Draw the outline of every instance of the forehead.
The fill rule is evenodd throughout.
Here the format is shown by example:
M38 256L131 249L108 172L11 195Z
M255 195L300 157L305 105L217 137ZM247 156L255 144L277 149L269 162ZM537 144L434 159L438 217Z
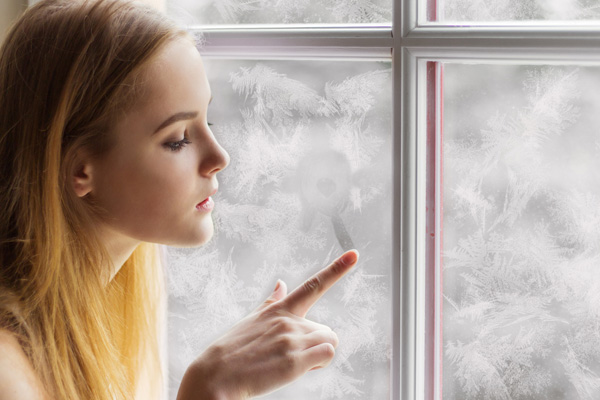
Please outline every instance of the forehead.
M137 105L143 107L158 105L167 112L180 112L178 108L184 106L198 108L203 98L210 95L210 89L201 57L192 41L187 38L182 38L169 43L145 69L140 76L141 96Z

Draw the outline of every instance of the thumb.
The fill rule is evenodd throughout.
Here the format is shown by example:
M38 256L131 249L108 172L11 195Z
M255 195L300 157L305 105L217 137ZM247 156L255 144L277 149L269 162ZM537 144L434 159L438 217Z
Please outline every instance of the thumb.
M286 297L287 293L287 285L283 281L278 279L278 280L274 289L274 290L269 298L273 300L273 302L276 302Z
M279 301L287 296L287 286L284 281L278 280L274 289L270 296L266 299L262 305L258 307L258 310L262 310L270 305Z

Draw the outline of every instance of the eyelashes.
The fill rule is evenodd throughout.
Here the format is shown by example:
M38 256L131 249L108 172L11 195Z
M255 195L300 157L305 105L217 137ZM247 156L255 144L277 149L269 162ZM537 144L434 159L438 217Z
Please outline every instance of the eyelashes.
M182 150L185 146L189 145L191 142L188 138L184 137L182 140L174 142L169 142L164 144L164 147L173 152L177 152Z
M182 150L183 148L192 143L186 136L182 140L171 142L164 143L163 146L167 149L172 152L178 152ZM213 126L213 124L209 122L207 122L208 127ZM187 135L187 130L186 133Z

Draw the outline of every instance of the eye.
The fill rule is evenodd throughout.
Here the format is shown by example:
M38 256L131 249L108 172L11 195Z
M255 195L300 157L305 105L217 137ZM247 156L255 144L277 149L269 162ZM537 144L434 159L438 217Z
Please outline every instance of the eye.
M168 142L163 144L163 146L173 152L177 152L184 148L186 146L192 142L186 137L185 136L182 140L174 142Z

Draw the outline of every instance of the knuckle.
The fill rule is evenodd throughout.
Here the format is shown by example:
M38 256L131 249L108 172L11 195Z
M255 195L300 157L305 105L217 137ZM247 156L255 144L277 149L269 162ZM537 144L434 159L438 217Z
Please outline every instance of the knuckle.
M331 270L335 276L342 273L345 267L341 260L338 259L331 264Z
M285 353L286 353L291 349L294 347L294 340L288 335L282 335L277 338L276 343L276 348Z
M205 354L206 354L213 359L222 359L223 355L227 353L226 349L222 344L218 343L214 343L205 350Z
M295 376L297 373L298 368L299 370L299 362L298 358L294 353L290 352L284 355L282 359L282 366L284 373L290 376Z
M314 326L315 326L315 330L329 331L333 331L332 330L329 326L319 323L312 321L311 321Z
M322 281L319 275L315 275L306 281L303 285L305 291L309 293L318 292L322 287Z
M329 362L331 362L331 361L335 355L335 350L332 344L327 344L323 346L322 345L323 358Z
M279 317L275 322L275 328L276 332L281 333L286 333L293 332L294 330L294 324L293 322L290 318L286 317Z

